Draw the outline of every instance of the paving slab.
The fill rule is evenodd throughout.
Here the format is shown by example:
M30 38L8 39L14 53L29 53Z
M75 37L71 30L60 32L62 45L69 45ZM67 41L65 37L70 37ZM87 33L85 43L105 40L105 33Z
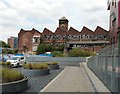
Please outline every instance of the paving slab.
M40 91L43 92L94 92L94 90L90 82L88 77L87 76L83 67L66 67L64 71L63 69L63 72L62 72L53 80L42 90Z
M45 87L39 92L39 94L43 92L110 92L107 88L97 77L98 76L94 76L96 75L88 68L86 63L80 63L80 67L73 67L69 66L67 67L55 78Z
M86 62L82 62L84 63L81 63L83 67L84 67L87 74L93 86L97 93L98 92L106 92L110 93L110 91L102 82L91 70L87 67L87 63Z

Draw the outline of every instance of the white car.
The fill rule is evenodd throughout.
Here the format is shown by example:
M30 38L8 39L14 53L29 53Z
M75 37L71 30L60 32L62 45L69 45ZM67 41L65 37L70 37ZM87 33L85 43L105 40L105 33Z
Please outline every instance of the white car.
M5 62L10 62L11 67L17 67L21 66L26 63L25 61L25 57L23 56L13 56L13 58L9 60L8 60Z

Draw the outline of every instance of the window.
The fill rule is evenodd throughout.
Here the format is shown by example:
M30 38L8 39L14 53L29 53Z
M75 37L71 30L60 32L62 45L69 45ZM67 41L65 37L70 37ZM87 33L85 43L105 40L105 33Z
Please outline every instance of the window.
M115 1L115 9L116 7L116 0Z
M19 58L22 60L25 58L23 57Z
M116 17L112 22L112 26L115 26L116 24Z
M112 7L114 4L114 0L112 0Z
M36 44L38 42L36 37L35 42Z

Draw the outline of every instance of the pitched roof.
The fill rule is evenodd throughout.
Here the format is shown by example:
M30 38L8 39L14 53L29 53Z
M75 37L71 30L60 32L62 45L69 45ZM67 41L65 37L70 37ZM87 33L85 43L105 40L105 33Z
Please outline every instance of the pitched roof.
M66 35L67 33L68 32L58 27L55 31L54 35Z
M18 35L21 34L29 33L33 34L37 33L41 34L39 31L33 28L32 30L27 30L21 29L19 33L18 34Z
M99 26L97 26L97 28L95 30L94 34L108 34L109 32Z
M30 32L30 30L25 30L21 28L20 33L19 31L18 35L26 33L26 32Z
M46 28L45 27L42 33L42 35L53 35L53 32Z
M72 27L70 27L69 31L68 29L68 34L71 35L77 35L81 33Z
M27 33L25 32L30 32L32 30L25 30L21 28L21 30L19 31L23 32Z
M84 26L81 31L81 34L93 34L93 31Z
M18 34L19 37L21 33L22 35L24 33L24 29L23 31L22 27Z
M31 29L33 30L31 30L33 34L37 32L37 33L41 34L39 31L33 28Z

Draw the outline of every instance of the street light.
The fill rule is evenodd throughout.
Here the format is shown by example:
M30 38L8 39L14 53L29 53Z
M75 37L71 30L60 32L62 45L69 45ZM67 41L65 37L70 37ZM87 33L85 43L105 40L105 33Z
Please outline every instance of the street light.
M2 45L2 40L0 40L0 42L1 54L2 62L4 62L3 50Z

